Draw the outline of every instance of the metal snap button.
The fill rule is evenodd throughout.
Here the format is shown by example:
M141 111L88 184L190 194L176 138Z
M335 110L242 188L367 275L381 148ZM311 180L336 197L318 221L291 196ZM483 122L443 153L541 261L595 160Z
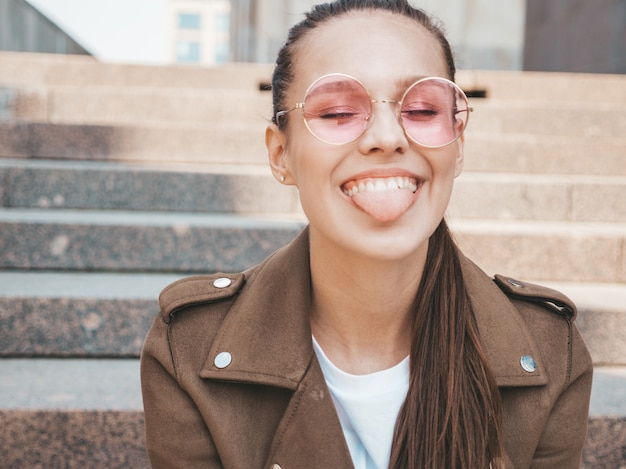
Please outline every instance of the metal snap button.
M535 359L531 356L527 355L525 355L521 357L520 362L521 367L528 373L532 373L536 371L537 367Z
M524 288L524 284L516 280L512 279L509 278L508 280L507 278L507 282L511 285L518 288Z
M271 469L282 469L280 465L278 464L273 464L271 467Z
M222 289L222 288L226 288L232 284L232 283L231 279L224 277L220 277L222 278L217 278L213 283L214 287Z
M214 365L218 368L222 369L227 367L228 366L229 366L232 361L232 357L230 353L228 352L221 352L215 357L214 361Z

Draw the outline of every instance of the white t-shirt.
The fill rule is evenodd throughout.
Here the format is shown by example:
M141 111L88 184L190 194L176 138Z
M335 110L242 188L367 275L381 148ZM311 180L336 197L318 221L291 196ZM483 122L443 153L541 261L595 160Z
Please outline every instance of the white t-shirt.
M313 338L314 349L335 405L352 458L355 469L387 469L389 465L391 447L396 419L399 411L406 397L409 383L409 356L392 368L365 375L354 375L344 372L331 363L315 339Z

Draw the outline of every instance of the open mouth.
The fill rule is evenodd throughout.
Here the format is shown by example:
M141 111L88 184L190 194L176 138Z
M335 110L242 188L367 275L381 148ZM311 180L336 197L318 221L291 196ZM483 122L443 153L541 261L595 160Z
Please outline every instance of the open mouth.
M408 211L417 199L417 192L422 183L416 178L408 176L392 176L388 177L370 177L351 180L343 184L340 188L356 207L378 221L386 223L395 221Z
M377 178L368 178L349 181L342 185L342 190L349 198L361 193L378 192L382 192L398 190L408 190L414 193L417 191L418 185L417 179L411 177L401 176L393 176L395 177Z

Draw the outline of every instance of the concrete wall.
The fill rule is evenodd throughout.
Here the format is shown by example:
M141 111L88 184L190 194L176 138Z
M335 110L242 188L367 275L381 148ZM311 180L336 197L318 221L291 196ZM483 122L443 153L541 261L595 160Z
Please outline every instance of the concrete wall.
M90 53L24 0L0 0L0 50L5 50L21 52L32 52L78 54L90 55Z
M626 0L527 0L527 19L525 32L524 69L536 71L589 72L606 73L626 73Z

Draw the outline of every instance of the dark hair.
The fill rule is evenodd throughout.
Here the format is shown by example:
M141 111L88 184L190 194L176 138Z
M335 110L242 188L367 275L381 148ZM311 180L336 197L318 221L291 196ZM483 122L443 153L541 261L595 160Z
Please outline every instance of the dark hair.
M408 394L397 419L393 443L390 467L395 469L484 468L502 468L501 401L497 386L481 344L477 323L461 270L460 254L443 219L429 240L428 253L416 301L412 345L410 353L410 374Z
M502 467L501 402L497 386L481 344L475 316L462 274L459 252L445 223L443 219L429 241L427 260L416 300L410 363L409 391L397 419L392 446L390 469L490 468L496 469ZM303 20L290 30L287 41L279 52L272 81L274 115L285 106L286 91L293 79L298 42L311 30L350 11L367 10L381 10L398 14L414 20L432 34L438 42L448 69L448 78L454 81L455 69L451 48L442 30L424 11L410 6L407 0L338 0L315 6Z

